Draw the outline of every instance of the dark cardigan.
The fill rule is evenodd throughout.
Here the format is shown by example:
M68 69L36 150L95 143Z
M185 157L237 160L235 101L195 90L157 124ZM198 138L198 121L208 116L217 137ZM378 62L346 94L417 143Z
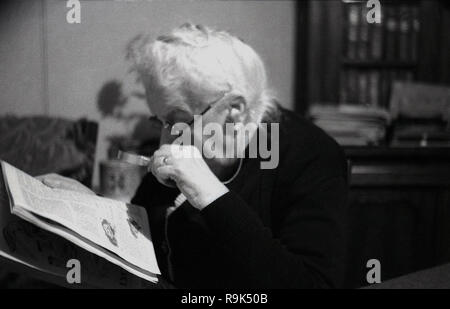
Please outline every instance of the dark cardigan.
M158 261L164 277L168 278L167 259L169 250L175 287L209 288L318 288L339 287L342 282L343 271L344 235L344 222L347 198L347 168L343 153L338 145L321 130L306 120L286 110L280 112L280 161L277 169L269 170L260 170L260 159L245 159L238 177L226 186L231 190L199 212L186 201L170 215L166 231L165 209L172 204L179 191L163 186L150 174L146 175L131 203L144 206L148 212L152 236Z

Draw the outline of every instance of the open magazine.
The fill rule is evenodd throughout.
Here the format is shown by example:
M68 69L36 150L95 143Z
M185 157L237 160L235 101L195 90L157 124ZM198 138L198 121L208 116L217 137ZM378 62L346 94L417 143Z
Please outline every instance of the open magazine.
M146 211L141 207L114 200L92 195L48 187L38 180L1 160L2 174L0 181L0 256L39 271L65 278L67 273L66 262L71 259L79 259L82 273L82 278L89 286L108 287L139 287L145 285L140 278L153 283L157 282L160 273L151 239Z

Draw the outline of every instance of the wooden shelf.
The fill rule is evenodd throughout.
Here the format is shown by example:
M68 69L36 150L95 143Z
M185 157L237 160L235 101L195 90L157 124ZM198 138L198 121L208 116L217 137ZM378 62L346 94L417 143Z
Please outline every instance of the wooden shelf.
M418 66L416 62L409 62L387 61L364 61L344 59L342 62L343 66L346 67L358 68L365 69L369 68L384 69L414 69Z
M414 186L424 187L437 186L450 187L450 147L446 148L422 147L345 147L344 151L351 166L351 186L356 187L366 186L377 187L381 186L383 187Z
M348 157L355 158L409 158L407 159L416 158L427 158L431 157L436 158L446 158L450 163L450 147L400 147L378 146L347 146L343 148L345 153Z

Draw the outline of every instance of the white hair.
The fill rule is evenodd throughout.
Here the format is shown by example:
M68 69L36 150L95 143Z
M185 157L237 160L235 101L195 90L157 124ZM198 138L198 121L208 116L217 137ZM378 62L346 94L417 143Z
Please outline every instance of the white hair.
M268 89L266 71L262 59L252 48L241 40L225 31L218 31L199 25L187 23L175 29L168 35L163 35L152 41L147 37L139 36L131 41L127 49L127 58L133 61L133 69L137 71L140 78L144 84L151 82L156 83L168 90L173 99L185 100L196 94L207 93L214 93L231 91L243 97L247 103L248 115L249 120L258 123L267 115L276 110L275 100ZM193 104L206 102L188 102Z

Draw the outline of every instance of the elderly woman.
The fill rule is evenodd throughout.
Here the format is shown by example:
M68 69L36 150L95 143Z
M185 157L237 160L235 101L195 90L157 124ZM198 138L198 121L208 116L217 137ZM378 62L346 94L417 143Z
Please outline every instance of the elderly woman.
M252 48L227 32L186 24L153 42L143 39L133 43L135 47L131 56L146 90L149 107L163 124L160 147L153 155L151 173L145 177L132 202L147 208L159 263L165 275L179 287L251 287L274 288L314 288L339 286L342 277L344 240L342 223L347 192L346 165L341 151L334 141L317 128L303 119L278 107L268 91L265 69L262 60ZM174 123L190 123L193 116L203 114L203 125L214 122L223 126L227 123L279 123L279 163L276 169L261 169L260 158L218 156L208 159L201 156L193 157L175 155L181 148L171 143L178 136L171 134ZM234 143L233 135L225 135L223 140L226 147Z
M343 154L337 144L322 131L302 118L278 106L268 91L265 68L261 59L251 47L227 32L186 24L152 42L142 37L133 41L129 55L145 87L149 108L163 124L159 149L153 154L151 170L144 178L132 202L147 208L156 253L163 275L177 287L216 288L324 288L340 286L343 273L343 256L344 246L343 223L347 194L346 165ZM210 122L223 127L227 124L239 125L258 124L258 129L245 139L244 153L236 152L234 156L216 155L205 155L204 142L209 132L191 132L193 140L201 140L203 144L173 143L179 136L172 128L177 123L190 125L195 115L201 115L203 129ZM270 146L280 155L275 168L261 169L261 154L252 157L248 149L255 138L259 145L264 137L271 141ZM222 132L224 149L235 144L236 135ZM272 132L268 126L266 134L258 134L270 124L278 124L277 132ZM272 133L279 134L274 141Z

